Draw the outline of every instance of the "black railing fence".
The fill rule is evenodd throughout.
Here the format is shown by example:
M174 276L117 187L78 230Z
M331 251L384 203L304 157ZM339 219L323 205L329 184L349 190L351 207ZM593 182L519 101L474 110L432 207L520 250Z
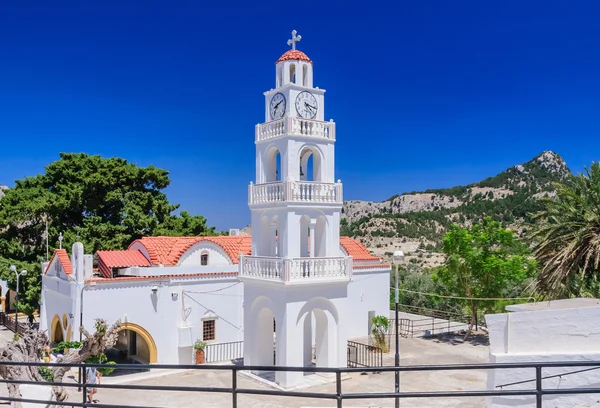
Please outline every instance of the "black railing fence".
M0 312L0 324L6 327L11 331L15 332L16 324L16 320L13 314L9 314L4 312ZM19 332L22 332L30 327L39 328L39 323L27 323L27 317L21 316L18 323L19 327Z
M237 341L239 342L218 343L210 344L206 346L205 353L205 358L207 363L222 362L235 360L239 359L243 357L243 341Z
M482 364L432 365L427 366L379 367L377 371L381 373L391 373L397 371L401 373L416 372L470 370L497 370L531 368L535 373L535 379L532 389L507 389L479 390L407 392L353 392L343 387L342 375L346 373L351 374L367 373L373 369L357 368L289 367L267 366L205 365L142 365L149 369L226 371L231 374L230 386L215 387L209 386L140 385L134 384L86 384L85 372L87 367L126 369L137 368L141 365L61 364L1 362L0 365L23 366L57 366L79 368L84 374L81 395L72 391L80 385L76 383L43 383L49 386L60 385L71 389L72 397L79 398L79 402L73 401L58 402L46 400L0 396L0 401L21 402L37 404L57 405L71 407L140 408L153 408L152 405L136 405L134 401L119 399L119 405L100 403L90 403L86 401L87 390L89 386L102 390L134 390L164 392L213 393L225 394L229 396L229 403L225 406L238 407L238 400L241 395L257 395L331 400L339 408L343 407L345 401L417 398L493 397L531 396L531 401L522 405L543 408L543 396L567 396L593 394L600 394L600 387L591 387L552 389L544 388L542 370L550 368L579 367L600 367L600 361L569 362ZM272 389L243 388L238 386L238 379L241 371L262 371L318 373L335 374L335 392L287 391ZM40 382L0 379L0 383L13 384L27 384L40 385ZM390 381L390 391L394 386L393 381ZM282 399L282 405L287 406L286 401Z
M470 322L470 316L464 314L412 306L401 304L399 306L400 311L417 315L423 317L414 319L408 318L399 319L398 329L400 336L408 338L423 335L434 335L448 333L463 330L467 327ZM395 319L391 318L390 321L389 337L395 335L396 325Z
M352 341L347 341L347 367L379 367L383 366L383 352L381 348L376 346Z

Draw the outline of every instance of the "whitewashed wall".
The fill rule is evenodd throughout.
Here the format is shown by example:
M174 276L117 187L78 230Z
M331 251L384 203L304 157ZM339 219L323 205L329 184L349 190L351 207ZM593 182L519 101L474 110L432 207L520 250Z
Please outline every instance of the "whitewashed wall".
M600 307L584 307L580 308L553 310L543 310L487 315L486 320L490 335L490 363L577 361L600 361ZM581 373L544 380L542 385L547 389L557 389L587 387L600 387L600 369ZM515 382L531 380L535 378L535 369L509 369L505 370L489 370L487 389L498 390L497 386ZM597 406L598 395L544 396L544 406L555 407L584 407ZM535 407L535 397L494 397L487 400L487 406L495 408L508 407ZM580 370L586 367L545 368L542 373L542 377L567 373ZM535 381L502 388L507 390L535 388Z
M150 333L158 349L157 362L165 364L188 364L192 362L192 343L202 337L202 318L208 313L216 317L216 342L226 342L243 340L243 331L241 305L242 288L235 278L190 278L172 279L170 283L159 279L103 282L97 284L96 288L86 290L84 297L84 314L83 323L86 328L92 328L95 318L104 318L110 323L120 319L124 322L132 323L141 326ZM157 285L156 294L151 290ZM212 293L191 293L193 292L214 292ZM187 330L180 330L180 327L187 327Z
M375 316L380 315L388 317L389 313L389 303L390 283L389 270L385 271L377 270L362 270L358 269L354 271L353 279L350 283L348 289L348 315L353 317L347 320L347 333L349 339L364 337L369 334L369 311L373 311Z

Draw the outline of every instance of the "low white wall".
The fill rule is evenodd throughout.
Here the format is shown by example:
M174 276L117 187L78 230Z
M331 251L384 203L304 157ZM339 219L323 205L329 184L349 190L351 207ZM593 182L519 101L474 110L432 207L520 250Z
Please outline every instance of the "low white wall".
M550 310L542 310L491 315L485 316L490 338L490 363L589 361L600 361L600 307L585 307L581 308ZM543 380L543 389L555 389L600 387L600 369ZM524 369L497 369L488 371L488 390L498 390L501 385L522 381L535 380L535 372L533 368ZM585 407L596 406L599 396L593 394L544 396L544 406L555 407ZM535 407L535 397L491 397L487 399L487 406L495 408L506 407ZM556 368L543 368L542 377L564 374L589 368L590 367L560 367ZM528 389L535 389L535 381L531 381L523 384L504 386L503 390Z

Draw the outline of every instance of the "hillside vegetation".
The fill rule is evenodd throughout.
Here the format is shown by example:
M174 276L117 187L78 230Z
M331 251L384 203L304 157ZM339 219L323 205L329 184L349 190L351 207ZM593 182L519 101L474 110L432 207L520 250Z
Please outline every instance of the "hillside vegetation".
M421 264L425 266L435 266L444 260L438 252L442 240L450 225L455 224L467 227L487 216L516 231L518 235L526 232L531 222L530 215L543 209L539 197L555 195L553 182L563 181L570 172L562 158L554 152L546 151L526 163L512 167L494 176L469 185L395 195L380 203L359 201L348 201L344 203L341 230L341 234L357 238L378 256L389 257L393 250L400 249L409 254L409 262Z

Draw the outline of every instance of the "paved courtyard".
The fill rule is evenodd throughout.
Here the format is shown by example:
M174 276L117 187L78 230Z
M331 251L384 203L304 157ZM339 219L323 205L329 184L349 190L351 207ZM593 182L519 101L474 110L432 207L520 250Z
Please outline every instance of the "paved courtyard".
M465 343L430 339L401 339L401 365L472 363L484 363L488 361L488 348L486 344L477 340ZM231 396L227 394L180 392L157 391L101 390L97 394L101 403L118 405L123 404L152 407L231 407ZM485 389L486 374L484 370L472 371L460 371L403 373L401 377L401 390L406 391L479 390ZM231 387L231 373L215 371L190 371L160 375L156 372L140 374L136 376L107 378L105 383L120 383L169 386ZM238 406L251 408L308 407L336 407L336 401L302 398L255 395L239 395ZM394 390L394 373L376 374L370 373L366 375L353 374L342 382L342 392L350 393L363 392L389 392ZM459 407L472 408L485 406L483 398L429 398L403 400L402 407ZM368 400L344 401L344 407L393 407L393 400ZM241 375L238 378L238 387L267 390L272 388ZM335 393L335 384L325 384L301 390L303 392L316 392ZM392 352L385 356L385 365L393 365L394 356ZM72 391L72 399L80 398L80 394Z

